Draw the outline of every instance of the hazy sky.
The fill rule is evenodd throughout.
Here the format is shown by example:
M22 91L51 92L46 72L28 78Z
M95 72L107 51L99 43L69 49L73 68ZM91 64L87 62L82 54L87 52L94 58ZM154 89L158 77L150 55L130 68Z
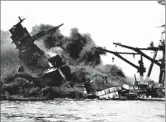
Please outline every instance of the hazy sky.
M18 16L24 17L28 19L22 24L30 31L34 25L41 24L41 23L45 24L58 25L64 22L64 24L60 29L63 34L67 36L70 32L70 29L74 27L78 28L80 33L89 33L94 41L99 46L105 46L108 50L128 51L128 52L132 50L126 50L123 48L115 48L112 42L120 42L127 45L139 47L147 47L152 40L157 47L161 34L162 29L157 27L165 23L165 7L159 4L155 1L60 1L25 1L11 1L1 1L1 29L6 31L12 27L18 20ZM125 74L133 77L137 70L114 56L111 54L107 54L106 56L102 56L103 64L115 64L121 67ZM152 77L154 80L158 80L158 68L159 67L155 66L155 72L153 72ZM124 56L137 65L139 57L133 59L132 55L130 56ZM148 60L144 59L147 70L150 64ZM151 57L154 54L150 52L148 53ZM115 57L114 63L112 61L112 57ZM161 58L161 55L157 56Z

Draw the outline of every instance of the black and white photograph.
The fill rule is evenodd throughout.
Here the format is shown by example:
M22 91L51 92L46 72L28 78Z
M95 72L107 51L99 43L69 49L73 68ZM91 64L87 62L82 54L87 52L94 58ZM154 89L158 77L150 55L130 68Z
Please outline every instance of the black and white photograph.
M1 122L165 122L165 28L165 0L156 0L154 1L1 1L1 81Z

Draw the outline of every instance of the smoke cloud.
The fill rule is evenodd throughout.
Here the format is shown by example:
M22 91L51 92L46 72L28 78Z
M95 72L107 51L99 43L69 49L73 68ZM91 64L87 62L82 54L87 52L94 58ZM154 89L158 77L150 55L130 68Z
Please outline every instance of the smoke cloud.
M14 49L16 48L14 44L10 44L12 43L12 39L11 41L9 32L6 32L1 30L1 41L0 39L1 43L1 81L5 81L3 80L5 79L9 76L10 76L16 72L16 70L21 62L19 61L18 56L18 51Z
M100 55L105 54L98 51L96 48L95 42L94 42L89 34L80 34L77 28L72 28L69 37L67 37L61 34L61 33L59 30L55 33L48 35L41 39L44 41L39 43L43 43L46 49L56 48L59 47L62 49L61 54L62 57L74 65L83 65L94 66L98 65L102 63L100 56ZM32 34L34 34L44 29L44 30L52 27L54 26L48 25L42 25L44 24L33 27Z

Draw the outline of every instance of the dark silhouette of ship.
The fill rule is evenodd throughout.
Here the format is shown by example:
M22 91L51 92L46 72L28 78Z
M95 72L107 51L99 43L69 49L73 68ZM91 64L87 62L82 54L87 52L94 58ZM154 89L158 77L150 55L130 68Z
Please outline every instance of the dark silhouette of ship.
M12 43L14 43L16 45L16 49L20 50L19 51L19 57L22 62L29 67L36 68L45 68L49 66L48 64L48 60L45 53L38 47L34 43L35 40L37 40L42 37L48 34L50 34L57 31L63 24L60 25L47 30L44 30L32 36L30 34L25 27L23 27L21 23L26 19L22 19L19 17L18 17L20 21L16 24L9 30L12 36L11 35Z

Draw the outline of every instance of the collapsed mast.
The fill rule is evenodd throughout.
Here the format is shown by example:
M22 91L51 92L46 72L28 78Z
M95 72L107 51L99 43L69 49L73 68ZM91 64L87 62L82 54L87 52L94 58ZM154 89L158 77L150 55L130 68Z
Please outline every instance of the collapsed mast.
M118 46L119 46L133 50L138 54L149 60L151 63L149 67L148 74L147 72L147 77L150 77L154 63L155 64L158 66L159 66L160 69L159 78L158 82L162 84L163 85L164 85L165 77L165 40L160 40L159 46L158 47L154 47L151 43L151 47L143 48L137 48L129 46L124 45L117 43L113 43ZM153 58L152 58L143 52L143 50L147 50L154 51L154 53ZM144 71L145 72L144 68L140 65L140 68L138 69L141 69L137 72L141 73L139 74L143 76ZM156 58L157 54L160 50L162 53L162 58L158 60ZM144 63L143 62L141 58L140 63Z
M152 63L150 63L147 75L147 77L150 77L153 67L154 63L155 64L160 68L159 78L158 82L164 86L165 85L164 81L165 83L165 39L161 39L158 46L155 47L153 43L154 42L151 42L150 47L145 48L141 48L129 46L119 43L113 43L114 45L129 49L135 51L134 53L132 52L122 52L112 51L107 49L101 48L98 47L97 49L101 51L107 52L112 54L124 61L133 67L136 68L142 78L143 78L145 71L146 73L146 68L144 67L143 58L143 57L150 61ZM138 66L135 64L131 62L131 61L121 55L131 55L135 56L136 55L140 55L140 60L138 62L139 65ZM153 57L148 56L147 54L142 51L154 51L154 53ZM160 59L156 59L157 54L159 51L162 52L162 58ZM162 33L162 37L165 32L164 30ZM165 27L165 25L160 26L163 27ZM143 82L143 79L142 80Z

